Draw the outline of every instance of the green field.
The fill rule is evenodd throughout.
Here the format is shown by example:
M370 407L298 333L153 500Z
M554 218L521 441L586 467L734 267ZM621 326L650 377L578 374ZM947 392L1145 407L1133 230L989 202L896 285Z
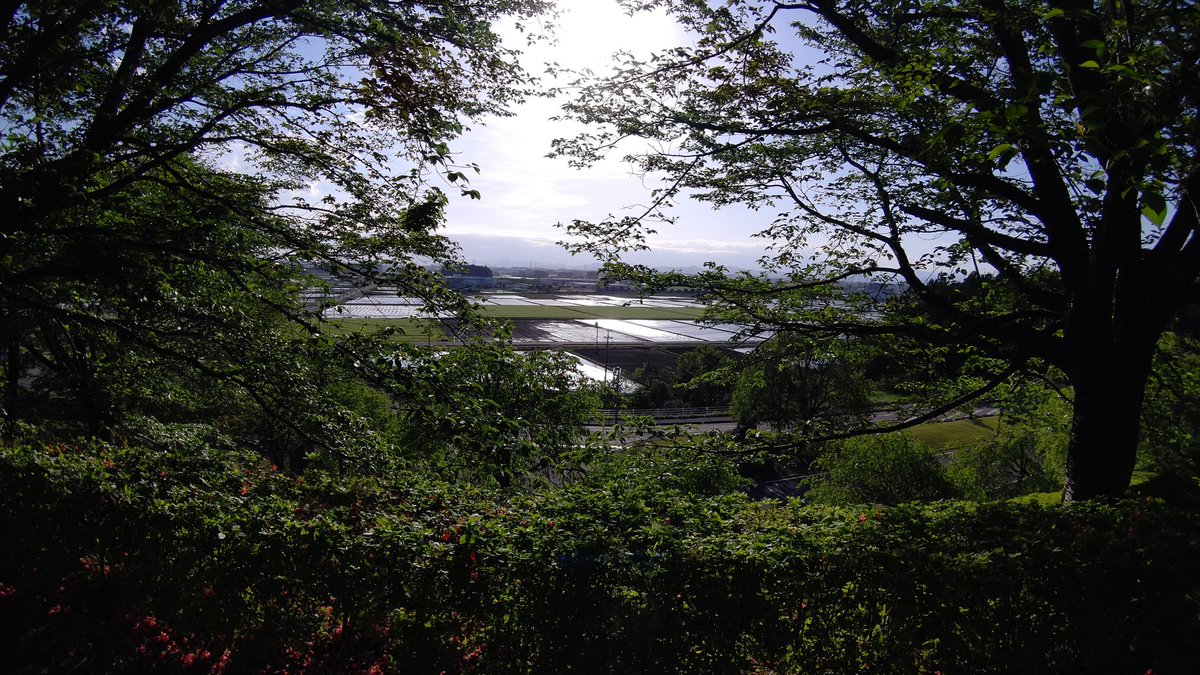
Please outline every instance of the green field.
M918 425L905 432L936 449L948 449L965 445L989 438L996 434L998 423L998 417L986 417L988 418L958 420L947 422L931 422Z
M338 336L354 333L373 334L385 328L395 328L401 331L392 338L398 342L413 343L444 343L451 339L446 336L440 321L424 319L366 319L349 318L345 319L333 319L328 322L325 329L327 333Z

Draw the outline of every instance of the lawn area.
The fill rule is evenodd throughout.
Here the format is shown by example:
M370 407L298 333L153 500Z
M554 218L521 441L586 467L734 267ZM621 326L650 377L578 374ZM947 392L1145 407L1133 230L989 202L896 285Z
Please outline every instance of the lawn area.
M988 418L958 420L947 422L931 422L916 426L905 432L918 439L936 449L947 449L972 443L995 435L998 423L998 417L986 417Z
M422 319L362 319L348 318L330 320L326 325L326 332L332 335L343 335L351 333L360 333L371 334L388 327L398 328L400 332L393 337L396 342L410 343L446 343L450 339L445 335L439 322Z

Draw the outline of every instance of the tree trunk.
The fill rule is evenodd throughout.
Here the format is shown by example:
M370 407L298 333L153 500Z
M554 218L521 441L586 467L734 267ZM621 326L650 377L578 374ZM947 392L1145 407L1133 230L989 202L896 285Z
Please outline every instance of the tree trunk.
M1151 368L1155 344L1151 343L1134 346L1094 346L1087 350L1093 353L1079 359L1081 369L1073 375L1074 405L1071 433L1067 451L1066 479L1063 496L1064 501L1102 500L1109 501L1122 497L1128 489L1135 465L1145 387Z
M4 407L4 433L9 438L16 438L17 421L20 417L19 405L20 401L21 351L21 344L16 338L12 338L9 342L7 353Z

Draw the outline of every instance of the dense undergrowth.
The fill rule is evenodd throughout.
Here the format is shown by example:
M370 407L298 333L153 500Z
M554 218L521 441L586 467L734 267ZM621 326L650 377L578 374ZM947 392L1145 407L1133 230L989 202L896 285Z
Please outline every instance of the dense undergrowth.
M749 502L741 495L696 496L663 476L641 480L602 480L508 497L404 474L368 477L286 474L249 455L192 447L156 451L99 445L6 447L0 465L0 660L9 672L580 672L1191 673L1200 670L1200 524L1195 513L1148 501L1062 506L953 502L885 508L839 508Z

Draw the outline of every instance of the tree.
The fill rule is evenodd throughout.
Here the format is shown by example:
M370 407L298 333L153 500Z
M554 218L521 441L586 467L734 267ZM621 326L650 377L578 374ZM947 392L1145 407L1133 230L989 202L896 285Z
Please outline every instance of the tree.
M690 350L680 356L675 369L679 382L680 396L692 406L717 406L729 403L732 389L731 370L735 362L728 352L706 345Z
M627 3L630 8L663 7L696 35L693 43L642 62L624 55L614 76L587 81L568 111L582 121L604 125L599 131L559 142L557 150L584 164L598 158L625 136L650 139L652 149L632 157L645 171L664 173L667 181L643 216L595 224L577 222L567 229L592 237L583 247L613 261L621 251L644 245L639 237L671 201L687 195L720 206L736 204L779 212L763 235L775 243L764 274L728 279L719 266L694 281L748 320L822 335L869 334L973 353L988 360L975 393L984 393L1026 365L1055 367L1065 374L1075 398L1063 499L1113 498L1125 493L1134 466L1144 392L1159 335L1196 289L1200 263L1200 14L1189 0L1152 3L1001 0L954 2L823 0L791 3L751 0L713 3L661 0ZM814 301L807 289L833 289L839 280L864 279L902 284L925 308L922 318L888 316L884 299L864 293L838 301ZM939 272L961 276L975 270L994 276L974 298L1003 297L999 305L947 295L925 280ZM609 273L653 282L648 270L625 266Z
M816 462L821 473L812 479L812 488L806 496L810 500L819 503L848 505L867 503L894 505L911 501L928 501L955 497L955 491L937 455L930 447L907 435L898 433L869 438L854 438L844 440L827 449Z
M136 352L143 374L183 368L243 388L256 403L292 417L307 411L301 394L314 392L309 367L339 348L319 328L321 303L299 304L298 291L321 283L301 271L305 266L397 287L436 306L463 307L414 257L453 265L455 247L437 232L447 197L432 178L477 198L447 145L469 121L499 113L528 92L531 83L491 27L505 16L525 23L550 9L544 0L484 0L467 4L437 0L407 2L110 0L12 3L0 18L0 211L0 336L6 345L4 415L10 423L33 407L21 403L23 378L49 372L85 402L86 428L102 433L119 398L112 377L116 362ZM293 355L316 357L302 367Z
M756 350L753 363L742 372L733 393L731 412L741 428L752 429L765 422L777 431L843 427L849 422L861 422L869 402L870 385L858 374L859 366L840 345L816 344L790 334L778 334Z
M1153 469L1161 475L1186 480L1200 476L1200 343L1172 331L1163 336L1150 382L1147 388L1147 400L1143 416L1143 457Z
M452 268L442 268L441 274L445 276L461 276L490 278L494 275L490 267L470 264L465 264Z
M438 465L449 478L493 481L506 488L517 481L548 473L555 478L582 467L583 458L593 450L584 425L599 418L600 396L580 381L576 361L565 353L546 351L516 352L503 341L490 341L472 348L457 348L443 354L421 349L403 349L394 357L381 359L383 369L391 373L382 382L396 403L405 438L404 449L419 459ZM609 446L601 445L602 452L610 452Z
M666 365L649 363L635 369L631 375L631 380L638 385L637 389L628 394L629 406L636 408L660 408L669 403L674 407L683 404L674 397L676 387L678 383L678 375L675 369Z
M1041 446L1042 438L1027 430L1009 431L1001 436L959 448L955 451L953 461L947 469L951 481L968 498L979 501L995 499L1009 499L1036 492L1049 492L1061 484L1046 467L1046 451Z

